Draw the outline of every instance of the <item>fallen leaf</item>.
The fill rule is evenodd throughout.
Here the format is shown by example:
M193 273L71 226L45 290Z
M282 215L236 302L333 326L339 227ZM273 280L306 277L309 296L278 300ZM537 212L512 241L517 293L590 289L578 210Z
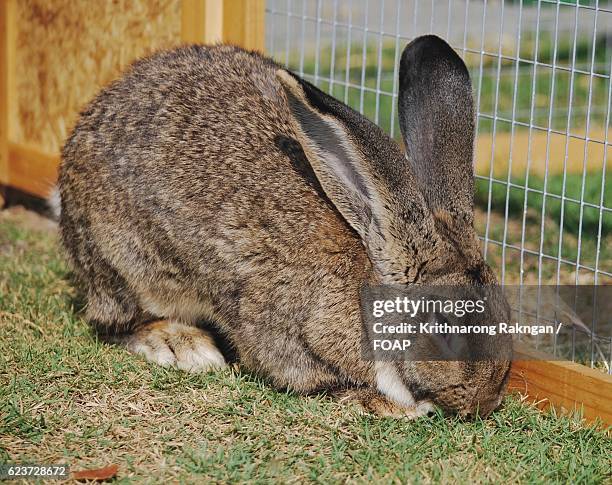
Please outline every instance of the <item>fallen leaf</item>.
M119 466L115 464L113 464L102 468L96 469L89 469L81 470L73 472L73 478L76 480L106 480L114 477L117 474Z

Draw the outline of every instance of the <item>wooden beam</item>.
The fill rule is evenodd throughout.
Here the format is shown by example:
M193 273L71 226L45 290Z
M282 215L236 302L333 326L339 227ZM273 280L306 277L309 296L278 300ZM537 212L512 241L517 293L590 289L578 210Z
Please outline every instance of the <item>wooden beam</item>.
M546 170L551 175L562 174L564 169L569 173L582 173L585 149L587 150L588 170L601 173L604 160L606 156L608 160L612 159L612 147L603 145L603 141L612 139L612 129L607 130L603 127L591 127L589 131L589 142L571 136L568 141L566 135L555 133L550 134L540 131L518 130L514 133L497 131L493 140L493 133L481 133L476 140L475 149L475 172L480 175L489 176L491 160L493 155L493 175L504 180L508 174L510 148L512 145L512 174L515 178L524 176L529 161L530 176L534 174L543 178ZM545 163L548 154L549 164Z
M57 180L57 177L60 157L57 155L49 154L35 148L19 144L9 142L8 147L8 185L33 195L43 198L48 197Z
M13 109L12 102L15 98L15 73L14 64L16 31L15 5L14 0L0 0L0 209L4 205L5 199L2 187L9 185L9 154L8 143L11 132L10 122Z
M182 0L181 6L182 32L182 40L187 43L199 43L210 44L221 42L232 44L252 50L265 51L265 0Z
M612 426L612 376L601 371L589 368L583 365L565 361L545 361L546 355L519 345L515 345L515 361L513 362L509 389L527 396L532 401L536 402L540 408L546 408L551 406L561 413L571 413L579 410L587 421L593 422L599 418L605 425Z
M224 42L240 46L252 50L256 50L263 53L265 50L265 0L225 0L224 5L223 20Z
M181 34L182 40L186 43L200 43L211 44L223 41L223 0L182 0L181 5Z

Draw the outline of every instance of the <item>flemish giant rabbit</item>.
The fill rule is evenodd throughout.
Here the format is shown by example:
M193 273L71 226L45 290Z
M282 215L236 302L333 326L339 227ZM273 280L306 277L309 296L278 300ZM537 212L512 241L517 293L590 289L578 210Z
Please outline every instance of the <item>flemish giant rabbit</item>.
M120 342L153 362L198 372L225 365L224 358L208 333L194 323L208 320L230 341L242 366L267 378L273 385L304 393L342 389L341 395L381 414L416 416L429 412L432 402L453 413L486 415L500 403L508 375L511 349L505 341L490 348L492 359L475 362L370 362L361 357L360 288L366 284L490 285L497 280L482 258L473 224L473 167L474 110L469 75L463 62L445 42L431 35L414 40L403 52L400 68L399 114L406 155L381 129L353 110L262 56L230 46L191 46L156 54L135 63L121 78L107 87L86 107L64 147L60 178L62 240L76 275L87 295L86 317L101 335ZM506 307L501 303L492 310L501 319Z

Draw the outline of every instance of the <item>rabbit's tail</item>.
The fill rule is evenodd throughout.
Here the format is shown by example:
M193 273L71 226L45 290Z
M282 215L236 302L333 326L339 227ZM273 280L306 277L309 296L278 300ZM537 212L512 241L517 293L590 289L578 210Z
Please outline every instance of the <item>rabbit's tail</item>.
M58 186L54 186L49 196L46 200L47 207L48 207L50 217L55 221L58 222L60 218L61 212L61 198Z

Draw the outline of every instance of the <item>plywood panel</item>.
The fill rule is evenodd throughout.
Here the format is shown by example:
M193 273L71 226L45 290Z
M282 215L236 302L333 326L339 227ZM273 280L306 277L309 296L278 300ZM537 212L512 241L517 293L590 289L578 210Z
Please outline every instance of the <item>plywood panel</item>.
M157 49L181 43L181 2L177 0L20 0L16 5L16 17L18 25L16 36L16 111L10 137L13 142L35 147L50 154L57 154L79 112L101 87L116 78L121 70L133 60Z

